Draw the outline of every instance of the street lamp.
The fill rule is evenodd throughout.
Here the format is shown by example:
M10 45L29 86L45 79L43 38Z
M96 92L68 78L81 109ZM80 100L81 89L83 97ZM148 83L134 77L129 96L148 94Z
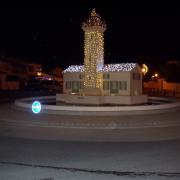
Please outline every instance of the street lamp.
M148 71L148 68L146 64L142 64L142 72L144 76Z
M142 86L143 92L145 90L144 87L144 78L146 77L144 77L147 72L148 72L148 68L146 64L142 64L142 70L141 68L143 76L142 77Z
M158 77L159 76L157 72L156 74L155 72L154 77Z
M159 74L158 73L154 73L152 76L152 80L157 80L159 76Z

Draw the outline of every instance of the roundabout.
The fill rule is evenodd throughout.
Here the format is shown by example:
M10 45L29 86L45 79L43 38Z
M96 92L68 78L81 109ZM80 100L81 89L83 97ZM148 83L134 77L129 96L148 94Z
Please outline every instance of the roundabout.
M108 141L112 142L125 141L154 141L178 139L180 138L180 123L179 119L180 113L179 109L180 105L179 101L172 100L165 98L151 98L154 105L124 106L99 106L101 107L94 106L60 105L52 105L54 98L53 96L46 97L28 98L16 100L14 104L2 104L0 109L1 113L0 121L1 127L0 135L2 136L49 140L78 141ZM35 115L32 111L32 103L37 99L41 104L41 112ZM160 100L164 103L158 104ZM46 102L48 101L50 105Z
M20 108L22 110L31 111L33 104L38 105L40 109L34 108L36 109L32 111L37 111L36 113L42 110L42 113L53 114L73 115L94 116L105 116L103 115L110 116L124 115L147 114L152 114L161 113L178 110L180 106L180 102L177 100L171 98L149 97L148 101L146 104L136 105L117 105L119 104L113 105L91 105L73 104L69 104L62 101L56 101L56 97L54 96L44 96L42 97L26 98L15 100L15 106ZM42 103L42 108L41 106Z

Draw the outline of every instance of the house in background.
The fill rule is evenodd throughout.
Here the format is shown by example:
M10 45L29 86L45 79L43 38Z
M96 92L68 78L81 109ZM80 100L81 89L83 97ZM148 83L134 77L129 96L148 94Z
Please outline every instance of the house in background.
M42 66L41 64L37 64L29 63L22 61L18 59L12 58L2 58L4 59L0 59L0 89L5 90L15 90L22 89L26 84L28 80L36 77L41 75L42 71Z
M44 80L52 80L57 82L62 85L63 85L63 69L59 67L54 67L56 68L51 68L42 73L41 79Z
M58 81L62 86L63 84L63 69L59 67L57 67L52 70L52 74L54 78L55 81Z

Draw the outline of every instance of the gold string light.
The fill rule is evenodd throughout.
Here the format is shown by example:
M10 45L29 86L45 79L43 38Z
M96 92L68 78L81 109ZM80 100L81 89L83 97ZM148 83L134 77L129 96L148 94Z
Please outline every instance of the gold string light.
M85 31L84 36L84 87L87 88L102 88L103 82L103 76L102 71L101 71L104 65L104 34L103 34L106 29L106 25L104 21L102 21L101 17L96 13L95 9L93 9L89 18L87 21L82 24L82 29Z

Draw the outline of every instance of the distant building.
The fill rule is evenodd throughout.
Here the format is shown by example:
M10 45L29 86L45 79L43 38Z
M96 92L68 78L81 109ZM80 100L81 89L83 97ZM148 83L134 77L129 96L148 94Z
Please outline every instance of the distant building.
M29 63L13 58L2 58L4 59L0 59L0 89L9 90L20 89L24 87L28 80L34 78L38 76L41 76L42 72L42 66L41 64L37 64Z
M175 60L169 60L168 62L167 60L167 65L173 65L171 64L175 65L179 65L180 63L179 61Z
M144 88L145 92L150 94L150 95L154 93L155 95L170 96L175 96L180 97L180 83L172 82L168 82L164 79L162 78L160 78L155 81L152 80L148 82L144 82Z

